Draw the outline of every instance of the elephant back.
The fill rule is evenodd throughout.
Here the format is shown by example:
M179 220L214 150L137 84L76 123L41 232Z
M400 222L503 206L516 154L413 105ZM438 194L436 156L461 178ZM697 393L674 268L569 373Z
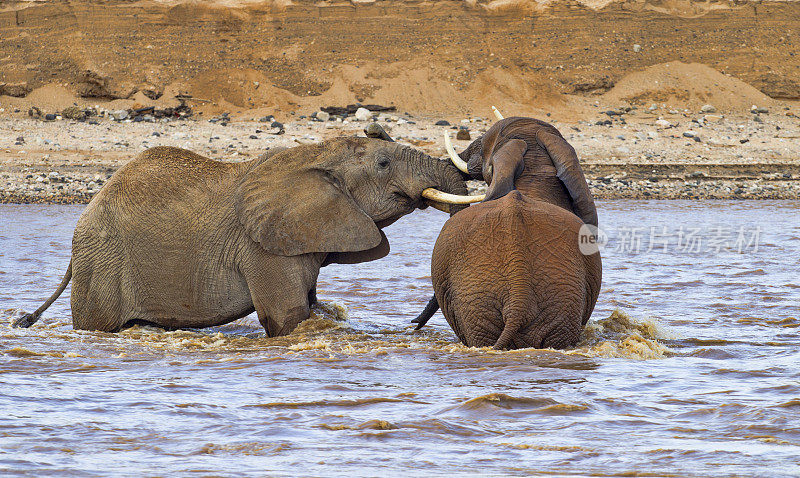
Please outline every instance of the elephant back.
M235 163L225 163L204 157L187 150L171 147L154 147L143 152L116 172L100 192L98 199L113 202L124 208L140 207L155 208L167 208L179 204L196 203L203 204L213 192L226 189L225 177L230 178L237 167Z

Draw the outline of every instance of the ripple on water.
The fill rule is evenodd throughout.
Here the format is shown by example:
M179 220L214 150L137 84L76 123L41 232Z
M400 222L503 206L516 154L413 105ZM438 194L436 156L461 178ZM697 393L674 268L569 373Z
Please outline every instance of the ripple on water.
M800 409L800 399L793 399L795 400L791 400L775 405L775 407L781 408Z
M246 405L246 407L272 409L301 409L321 407L324 408L346 408L367 407L378 404L407 402L412 403L425 403L413 400L382 397L367 398L348 400L320 400L308 401L263 403Z
M731 351L720 348L707 348L697 348L686 354L687 356L718 360L727 360L737 358L739 355ZM689 343L689 340L684 343Z
M401 420L389 421L382 419L369 419L365 421L359 421L345 416L324 416L317 427L325 430L336 431L368 431L372 430L379 431L394 430L397 437L404 436L418 440L423 440L427 438L436 440L444 437L467 438L475 438L496 436L502 433L474 423L466 424L461 419L429 418L422 420Z
M516 397L501 393L492 393L467 400L457 405L448 407L438 413L446 415L452 413L474 417L509 416L519 416L531 414L540 415L573 415L583 413L589 409L588 405L582 404L572 404L562 403L548 397Z
M752 269L729 274L734 277L755 276L764 276L768 274L762 269L758 268L756 269Z
M225 455L264 456L269 456L278 455L292 448L291 444L286 442L238 442L236 443L223 444L207 443L203 445L192 454L195 455Z
M355 429L362 430L393 430L400 429L400 427L396 425L385 420L371 419L356 426Z
M308 475L329 475L334 470L386 466L386 474L450 474L472 469L489 474L543 475L558 470L566 475L741 476L798 475L800 363L796 248L796 212L800 203L601 202L605 220L621 227L670 224L703 225L722 216L733 228L763 224L765 247L743 254L604 253L604 283L594 316L574 349L500 351L462 346L438 314L424 330L414 332L407 322L421 310L430 295L430 249L446 217L423 211L386 229L394 254L379 262L324 268L318 286L319 296L343 299L347 309L318 310L290 336L269 339L253 315L222 327L171 332L138 326L117 335L71 330L68 291L33 328L24 331L8 327L18 309L6 309L0 317L0 408L10 411L0 432L5 455L0 466L12 473L105 475L107 463L114 462L119 474L213 474L222 467L255 475L287 473L301 462ZM81 209L0 207L3 241L0 263L1 306L34 309L56 288L66 266L70 235ZM52 210L60 223L41 219Z

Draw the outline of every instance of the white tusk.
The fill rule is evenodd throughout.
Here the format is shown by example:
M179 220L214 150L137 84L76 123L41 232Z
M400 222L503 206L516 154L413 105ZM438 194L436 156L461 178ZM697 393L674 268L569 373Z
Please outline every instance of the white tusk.
M450 206L446 204L426 199L425 203L432 207L441 211L449 214L450 212Z
M445 145L448 154L451 160L456 167L465 174L469 174L468 169L467 163L462 160L456 153L451 143L448 132L445 131L444 135Z
M470 204L480 202L485 199L485 195L467 196L458 195L447 193L432 188L428 188L422 191L422 195L423 197L432 201L449 204Z
M495 106L493 106L491 107L497 120L503 120L504 118L503 116Z

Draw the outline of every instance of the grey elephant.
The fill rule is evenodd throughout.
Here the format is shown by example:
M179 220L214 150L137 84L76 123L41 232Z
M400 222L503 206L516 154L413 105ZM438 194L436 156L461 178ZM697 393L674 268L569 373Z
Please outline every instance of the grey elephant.
M115 332L133 324L151 324L168 329L205 327L225 324L255 311L268 336L288 335L310 312L320 268L331 263L356 263L380 258L389 253L389 244L381 229L428 201L451 200L450 194L466 194L465 183L456 168L448 161L434 158L408 147L369 138L342 138L311 145L304 145L244 163L222 163L179 148L158 147L147 150L117 171L81 214L74 233L71 262L58 290L35 312L21 317L14 326L30 327L72 280L71 305L74 328Z
M461 341L468 346L492 346L497 349L532 347L565 348L576 344L598 298L602 272L600 254L593 242L595 232L588 225L596 227L598 223L596 208L574 150L551 124L530 118L514 117L499 121L458 156L447 143L453 162L469 177L486 180L489 186L484 202L469 207L451 217L444 226L436 242L432 258L432 279L435 295L415 321L421 328L441 305L443 314Z

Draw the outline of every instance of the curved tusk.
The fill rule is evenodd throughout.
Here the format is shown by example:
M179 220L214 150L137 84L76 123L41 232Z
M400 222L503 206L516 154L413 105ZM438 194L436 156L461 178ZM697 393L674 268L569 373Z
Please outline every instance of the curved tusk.
M422 191L422 197L437 202L449 204L470 204L480 202L485 199L485 195L467 196L458 195L446 193L432 188L428 188Z
M495 106L493 106L491 107L497 120L503 120L504 118L503 116Z
M444 135L445 145L448 154L451 160L456 167L465 174L469 174L468 169L467 163L462 160L456 153L451 143L448 132L445 131Z
M428 206L432 207L441 211L449 214L450 213L450 209L449 205L434 201L426 199L425 202Z

